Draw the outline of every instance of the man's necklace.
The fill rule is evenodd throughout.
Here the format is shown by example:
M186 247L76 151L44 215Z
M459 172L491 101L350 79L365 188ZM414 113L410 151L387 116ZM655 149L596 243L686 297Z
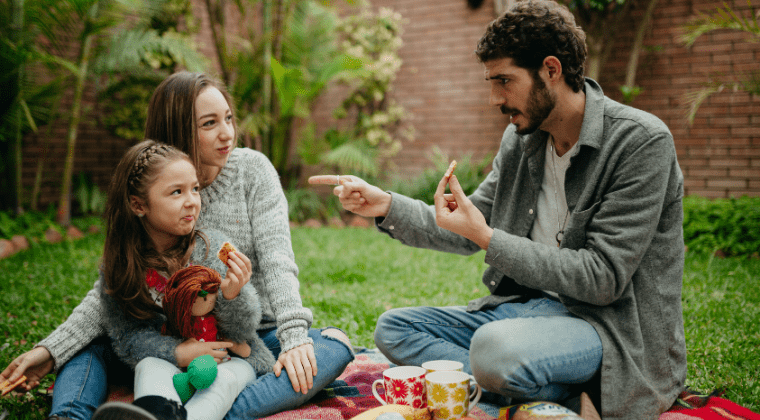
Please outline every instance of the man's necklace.
M554 157L555 153L553 145L553 139L550 139L550 150L552 162L552 167L553 173L555 180L554 191L554 195L556 208L558 231L555 237L557 244L559 248L564 235L564 229L567 219L569 212L567 208L564 220L560 227L559 212L558 189L559 180L557 176L555 161Z

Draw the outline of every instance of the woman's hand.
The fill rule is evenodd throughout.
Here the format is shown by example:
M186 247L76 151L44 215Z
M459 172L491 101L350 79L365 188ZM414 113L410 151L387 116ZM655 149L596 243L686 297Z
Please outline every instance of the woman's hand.
M54 359L48 350L44 347L37 347L19 356L9 364L7 368L0 374L0 383L8 380L12 384L22 376L26 374L27 380L16 388L28 391L38 386L41 379L53 370L54 363Z
M299 392L306 394L313 386L313 377L317 375L317 364L314 352L313 345L309 343L301 345L279 355L278 359L274 366L274 372L277 378L280 376L283 367L285 368L292 385L295 392Z
M176 347L175 352L175 356L179 367L186 367L197 357L208 354L212 356L217 363L220 363L223 359L227 357L228 353L226 349L232 347L234 343L228 342L203 342L199 341L194 338L190 338L185 341Z
M228 268L227 273L220 286L224 299L231 300L238 296L243 286L249 282L252 272L252 268L251 261L243 254L238 251L229 253Z

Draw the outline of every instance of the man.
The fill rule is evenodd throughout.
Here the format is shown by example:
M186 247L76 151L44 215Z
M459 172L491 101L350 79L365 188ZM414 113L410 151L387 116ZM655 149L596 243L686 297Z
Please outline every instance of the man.
M581 390L597 389L597 405L604 419L653 419L669 408L685 384L686 355L681 304L681 292L684 252L682 229L683 180L670 131L657 117L607 99L596 81L582 77L586 55L585 36L565 7L549 1L519 2L490 25L475 50L491 86L490 103L511 117L491 172L472 196L465 196L455 175L441 179L433 207L377 188L353 176L319 176L312 183L340 182L334 191L347 210L376 219L378 229L407 245L463 254L486 250L483 281L492 294L462 307L393 309L380 316L374 338L378 347L393 363L415 365L434 359L460 360L485 389L514 399L566 401ZM448 183L453 194L443 194Z

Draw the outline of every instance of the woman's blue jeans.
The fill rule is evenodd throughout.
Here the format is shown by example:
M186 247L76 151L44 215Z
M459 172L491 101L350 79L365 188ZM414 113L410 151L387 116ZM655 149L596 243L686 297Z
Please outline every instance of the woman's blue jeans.
M474 375L478 383L486 390L512 398L530 400L562 401L571 396L571 387L589 381L600 368L602 359L602 343L594 328L587 322L571 314L560 301L548 298L538 298L522 303L505 303L491 309L469 312L463 307L422 307L393 309L381 315L378 320L375 335L375 344L392 362L401 365L420 365L426 361L440 359L455 360L463 363L465 371Z
M98 406L105 402L107 397L108 385L107 377L113 383L131 384L133 380L132 370L118 359L112 349L111 343L108 337L103 336L96 339L79 352L62 367L56 377L52 401L51 414L78 420L89 420Z
M108 383L119 383L132 384L134 376L132 370L117 358L107 337L102 337L95 340L82 350L63 366L56 377L51 414L78 420L90 420L94 412L107 398ZM331 337L326 337L321 334L321 330L311 329L308 334L313 340L318 373L314 380L314 386L306 395L294 392L290 381L285 370L278 379L272 372L258 379L242 391L226 418L256 418L297 407L305 402L337 378L354 358L353 352L343 343ZM276 337L276 328L258 332L276 358L280 352L279 341Z
M353 351L343 343L336 339L322 335L321 330L311 329L308 334L314 342L314 349L317 362L318 373L313 379L313 388L306 394L296 393L287 374L283 369L278 379L272 372L260 377L241 392L224 419L228 420L244 418L253 419L262 417L298 407L307 401L342 374L346 367L354 358ZM275 335L276 329L260 332L260 336L273 353L278 358L280 351L279 341Z

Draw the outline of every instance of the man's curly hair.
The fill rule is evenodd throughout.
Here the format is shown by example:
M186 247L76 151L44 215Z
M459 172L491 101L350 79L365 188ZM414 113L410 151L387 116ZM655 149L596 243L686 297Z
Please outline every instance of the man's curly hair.
M529 0L516 3L503 15L491 23L477 45L476 54L479 60L484 63L493 60L512 57L516 66L530 70L534 74L543 64L543 60L549 56L555 56L560 61L567 84L577 93L584 87L584 65L587 54L586 37L582 29L577 25L573 16L567 8L551 0Z

